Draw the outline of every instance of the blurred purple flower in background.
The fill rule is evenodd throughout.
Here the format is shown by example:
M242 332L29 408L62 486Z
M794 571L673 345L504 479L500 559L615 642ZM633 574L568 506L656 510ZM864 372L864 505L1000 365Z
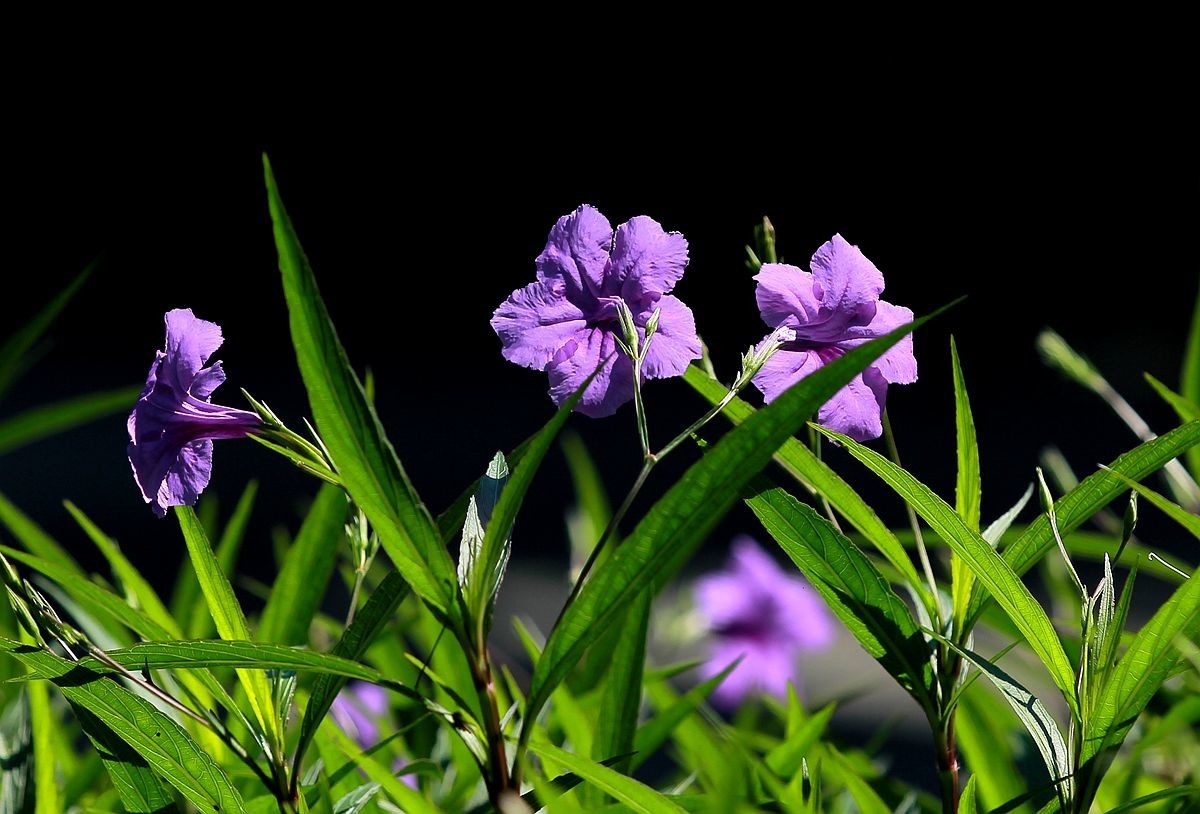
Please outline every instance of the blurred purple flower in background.
M758 692L786 699L788 683L799 681L798 660L803 651L822 649L833 641L835 634L833 622L820 597L800 578L785 571L749 536L740 536L734 539L728 569L701 578L695 586L694 596L699 612L709 627L708 655L700 670L705 679L715 676L740 657L741 661L714 692L714 700L719 706L730 708Z
M536 260L536 281L513 292L495 312L490 323L501 340L503 357L514 363L549 374L551 399L560 406L605 361L604 365L574 409L593 418L607 416L633 397L633 367L629 358L617 350L618 327L617 302L623 300L632 313L641 340L645 338L645 325L657 308L661 310L659 325L650 343L643 370L645 378L665 378L682 375L690 362L702 354L691 309L669 293L681 278L688 261L688 243L680 233L666 233L658 222L641 215L613 229L606 218L593 207L585 205L559 219L550 233L545 249Z
M128 456L137 483L145 500L160 518L170 506L193 505L211 477L213 439L239 438L258 428L263 422L255 413L211 404L209 400L214 390L226 379L221 362L204 367L208 359L223 342L221 328L215 323L199 319L188 309L176 309L165 313L166 333L165 351L159 351L150 369L146 385L127 421L129 435Z
M379 720L390 710L386 691L379 686L361 681L352 681L339 694L330 707L330 712L335 723L345 732L363 749L368 749L378 742L380 734Z
M758 282L756 297L762 318L771 328L790 327L797 336L773 355L753 380L768 403L793 384L853 348L914 320L912 310L879 300L884 287L884 277L874 264L838 234L818 249L811 259L811 273L787 264L764 264L755 278ZM888 384L911 384L918 378L911 333L866 369L827 402L818 412L818 423L862 442L882 435L881 417Z

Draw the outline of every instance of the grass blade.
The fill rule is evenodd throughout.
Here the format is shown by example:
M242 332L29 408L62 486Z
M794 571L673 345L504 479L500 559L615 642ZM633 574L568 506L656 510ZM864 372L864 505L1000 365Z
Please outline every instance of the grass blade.
M981 485L980 462L975 426L960 361L955 342L952 336L951 349L956 416L957 453L956 511L970 529L979 532L981 524ZM965 617L970 597L973 575L956 554L951 557L953 618L961 622Z
M10 336L0 347L0 400L23 372L28 353L60 313L92 274L97 264L94 260L66 286L36 315L18 331Z
M343 348L319 292L316 280L284 207L268 160L264 157L265 179L293 341L315 421L344 486L380 536L382 545L417 595L444 614L456 613L456 573L434 521L409 480Z
M612 654L611 665L602 682L599 708L600 714L596 723L591 753L593 758L600 763L621 755L632 754L638 722L638 713L641 705L646 643L652 600L650 591L642 591L626 611L619 626L623 634ZM619 772L627 772L630 760L627 756L610 765Z
M547 760L557 763L593 786L607 793L632 810L641 814L683 814L685 810L657 791L613 769L565 751L545 741L532 744L533 750Z
M131 408L141 389L132 387L89 394L34 408L0 422L0 455L42 439Z
M218 633L224 640L247 640L251 638L244 614L221 567L204 531L192 508L184 506L175 506L175 513L185 540L189 555ZM253 669L238 669L237 675L244 688L262 732L268 736L273 744L282 745L283 737L274 708L273 698L268 680L264 672Z

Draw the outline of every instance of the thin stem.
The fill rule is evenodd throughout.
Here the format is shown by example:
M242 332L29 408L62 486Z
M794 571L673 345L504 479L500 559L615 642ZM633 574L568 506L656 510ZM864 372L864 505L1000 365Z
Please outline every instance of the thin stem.
M919 520L912 506L906 500L905 507L914 536L919 558L934 601L934 610L938 618L938 627L941 627L941 614L938 589L920 527ZM898 467L902 467L898 450L888 413L885 409L882 413L882 424L890 458Z
M827 517L836 530L841 534L842 530L831 505L823 492L816 492ZM809 431L810 447L818 461L822 461L822 436L809 426Z
M634 401L638 432L641 449L644 458L649 458L651 454L649 444L648 423L643 398L641 368L642 361L637 353L632 357L634 385Z
M644 485L648 476L661 456L656 457L647 457L632 487L626 495L617 511L612 516L582 567L573 587L556 621L556 626L578 595L591 569L594 565L601 551L616 530Z
M361 591L366 575L365 571L360 570L356 570L354 583L351 595L348 609L344 625L344 628L348 628L353 622L355 618L359 599Z
M722 411L736 397L739 390L731 388L721 401L708 410L704 415L679 434L661 449L654 457L660 460L684 442L688 440L712 419Z

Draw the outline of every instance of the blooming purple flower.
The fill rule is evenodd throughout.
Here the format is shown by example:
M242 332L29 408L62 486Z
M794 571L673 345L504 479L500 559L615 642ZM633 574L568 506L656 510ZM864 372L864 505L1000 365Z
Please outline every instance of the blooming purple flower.
M128 419L127 426L130 437L128 456L137 483L145 500L159 517L164 517L168 506L194 504L211 477L213 439L243 437L260 426L262 421L255 413L211 404L209 400L213 392L226 378L220 361L204 368L208 359L223 342L221 330L217 324L196 318L190 309L176 309L165 313L166 333L165 351L159 351L150 369L146 385Z
M757 276L756 297L762 318L771 328L786 327L795 330L796 339L783 345L753 379L768 403L798 381L856 346L913 321L913 311L879 300L885 281L875 265L838 234L813 254L810 273L788 264L764 264ZM888 384L910 384L917 380L917 369L911 333L868 367L828 401L818 412L818 423L862 442L882 435L881 419Z
M632 360L616 349L619 334L617 302L624 301L632 313L640 341L645 339L645 325L657 308L661 310L659 325L651 340L642 370L645 378L666 378L683 374L690 362L702 354L691 309L669 293L681 278L688 261L688 243L680 233L666 233L658 222L646 216L636 217L612 230L608 220L592 206L585 205L559 219L550 233L544 250L536 260L536 281L516 291L495 311L490 324L501 339L503 356L514 363L549 373L551 399L561 406L603 362L603 366L574 409L591 417L606 417L634 396Z
M788 683L798 681L797 660L803 651L824 648L835 636L832 620L821 600L803 580L786 572L749 536L740 536L734 540L728 569L701 578L695 586L694 597L699 611L709 628L708 655L700 670L706 679L716 675L739 658L743 659L714 691L714 702L729 709L758 691L786 699Z
M361 748L366 749L378 742L380 733L379 721L389 710L388 698L385 690L376 685L360 681L352 681L335 699L330 708L330 712L336 724L351 737Z

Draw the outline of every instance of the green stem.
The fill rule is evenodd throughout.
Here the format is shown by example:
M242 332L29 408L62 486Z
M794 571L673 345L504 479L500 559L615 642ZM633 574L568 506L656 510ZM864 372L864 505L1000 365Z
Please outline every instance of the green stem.
M944 814L957 814L960 796L957 752L953 714L947 720L944 727L938 727L935 736L938 766L939 783L941 790Z
M938 629L942 626L940 602L938 600L938 589L917 516L912 506L905 502L905 507L910 524L913 531L919 558L934 601L934 610ZM888 413L885 408L881 417L884 434L891 460L897 467L902 467L894 433L890 421Z

